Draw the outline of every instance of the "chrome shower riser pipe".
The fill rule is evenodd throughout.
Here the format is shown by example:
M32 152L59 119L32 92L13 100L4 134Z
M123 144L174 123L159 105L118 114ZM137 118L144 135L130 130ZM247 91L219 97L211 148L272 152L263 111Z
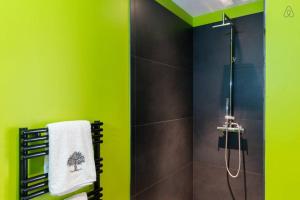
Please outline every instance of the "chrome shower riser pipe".
M223 12L222 23L223 24L216 25L212 27L214 28L218 28L228 26L230 26L230 71L229 90L229 102L226 102L226 115L233 116L234 112L233 114L233 69L235 60L234 45L234 25L231 19L224 13Z
M229 115L232 116L233 116L232 100L233 96L233 75L234 59L234 48L233 50L234 30L232 25L231 27L231 31L230 29L231 34L230 41L230 87L229 104Z

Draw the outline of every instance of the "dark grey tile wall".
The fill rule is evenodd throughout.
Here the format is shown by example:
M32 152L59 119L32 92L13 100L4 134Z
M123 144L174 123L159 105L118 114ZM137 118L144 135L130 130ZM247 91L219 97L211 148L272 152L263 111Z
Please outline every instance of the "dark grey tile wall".
M243 163L241 175L238 179L232 179L227 177L226 173L223 148L218 149L218 140L219 136L216 127L224 124L225 107L226 99L228 95L229 65L230 59L229 55L230 49L229 32L229 28L212 29L210 25L194 28L194 115L193 158L194 162L193 173L193 200L216 200L243 199L256 200L263 199L264 195L263 168L264 170L263 155L263 123L264 83L264 62L263 41L264 35L263 14L260 13L239 18L234 21L236 25L237 33L235 41L235 48L237 60L234 73L234 113L237 122L243 126L246 131L243 137L247 142L248 146L248 155L246 150L243 155ZM233 170L237 167L238 159L238 155L236 150L231 150L231 160L230 165Z
M131 97L132 119L132 149L131 158L132 162L131 179L131 198L135 200L145 200L149 199L162 200L181 200L192 199L193 153L193 52L193 31L190 26L173 14L161 6L153 0L132 0L131 3L131 77L132 93Z
M174 67L184 68L188 68L192 69L193 62L192 55L193 50L191 46L193 41L192 32L192 28L182 20L154 1L152 0L133 0L132 4L135 16L133 20L135 32L135 50L134 55L151 60L170 65Z
M193 167L192 162L181 169L165 178L158 183L150 187L140 194L132 198L132 200L191 200L193 197L193 182L192 184L193 176Z
M193 74L191 70L187 70L168 66L151 60L144 59L137 56L135 59L136 71L136 120L136 124L142 124L161 121L190 117L192 116L192 78Z

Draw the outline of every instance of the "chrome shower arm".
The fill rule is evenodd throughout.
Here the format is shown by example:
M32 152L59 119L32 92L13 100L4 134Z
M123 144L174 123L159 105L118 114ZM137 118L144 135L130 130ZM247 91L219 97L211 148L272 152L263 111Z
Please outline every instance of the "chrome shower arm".
M233 24L231 18L230 18L224 13L223 12L222 23L222 24L217 25L213 26L213 28L217 28L227 26L233 26Z

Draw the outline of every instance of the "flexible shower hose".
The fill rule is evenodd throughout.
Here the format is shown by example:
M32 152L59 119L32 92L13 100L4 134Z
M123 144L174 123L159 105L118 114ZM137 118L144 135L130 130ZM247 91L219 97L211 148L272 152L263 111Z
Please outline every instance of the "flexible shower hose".
M239 156L239 161L237 173L234 176L230 171L230 170L228 166L228 160L227 155L228 157L227 153L228 149L228 127L227 125L226 131L225 148L225 158L226 168L229 175L233 178L237 178L240 172L241 162L241 139L240 141L241 137L241 130L240 126L236 123L231 123L232 125L236 125L238 129L238 138L239 154L238 152Z

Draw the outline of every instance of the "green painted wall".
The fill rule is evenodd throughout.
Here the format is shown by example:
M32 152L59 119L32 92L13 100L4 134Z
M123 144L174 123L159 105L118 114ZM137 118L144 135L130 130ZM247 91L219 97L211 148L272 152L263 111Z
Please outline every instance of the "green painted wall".
M300 102L300 81L299 77L300 71L300 64L299 60L300 54L300 2L297 0L286 0L282 1L266 0L266 129L266 167L265 171L266 175L266 200L299 199L300 172L299 170L300 158L299 154L300 140L300 128L299 124ZM284 12L288 5L291 5L294 11L294 17L284 17Z
M174 3L173 1L169 0L156 0L156 1L169 10L179 17L184 20L192 26L195 27L221 21L223 12L224 12L230 16L231 18L235 18L248 15L257 13L265 11L264 10L264 0L259 0L255 2L242 5L210 13L195 17L191 16L181 8Z
M124 200L129 199L130 183L130 147L129 68L130 64L129 29L129 0L111 0L107 1L91 0L80 1L64 0L11 0L7 1L1 0L0 5L0 142L0 200L14 200L18 198L18 128L27 126L31 128L44 127L47 123L57 121L83 119L91 120L98 119L105 121L105 142L103 145L104 173L102 178L105 200ZM38 162L33 164L35 169L42 170L36 165L42 163ZM46 196L38 199L54 199Z

